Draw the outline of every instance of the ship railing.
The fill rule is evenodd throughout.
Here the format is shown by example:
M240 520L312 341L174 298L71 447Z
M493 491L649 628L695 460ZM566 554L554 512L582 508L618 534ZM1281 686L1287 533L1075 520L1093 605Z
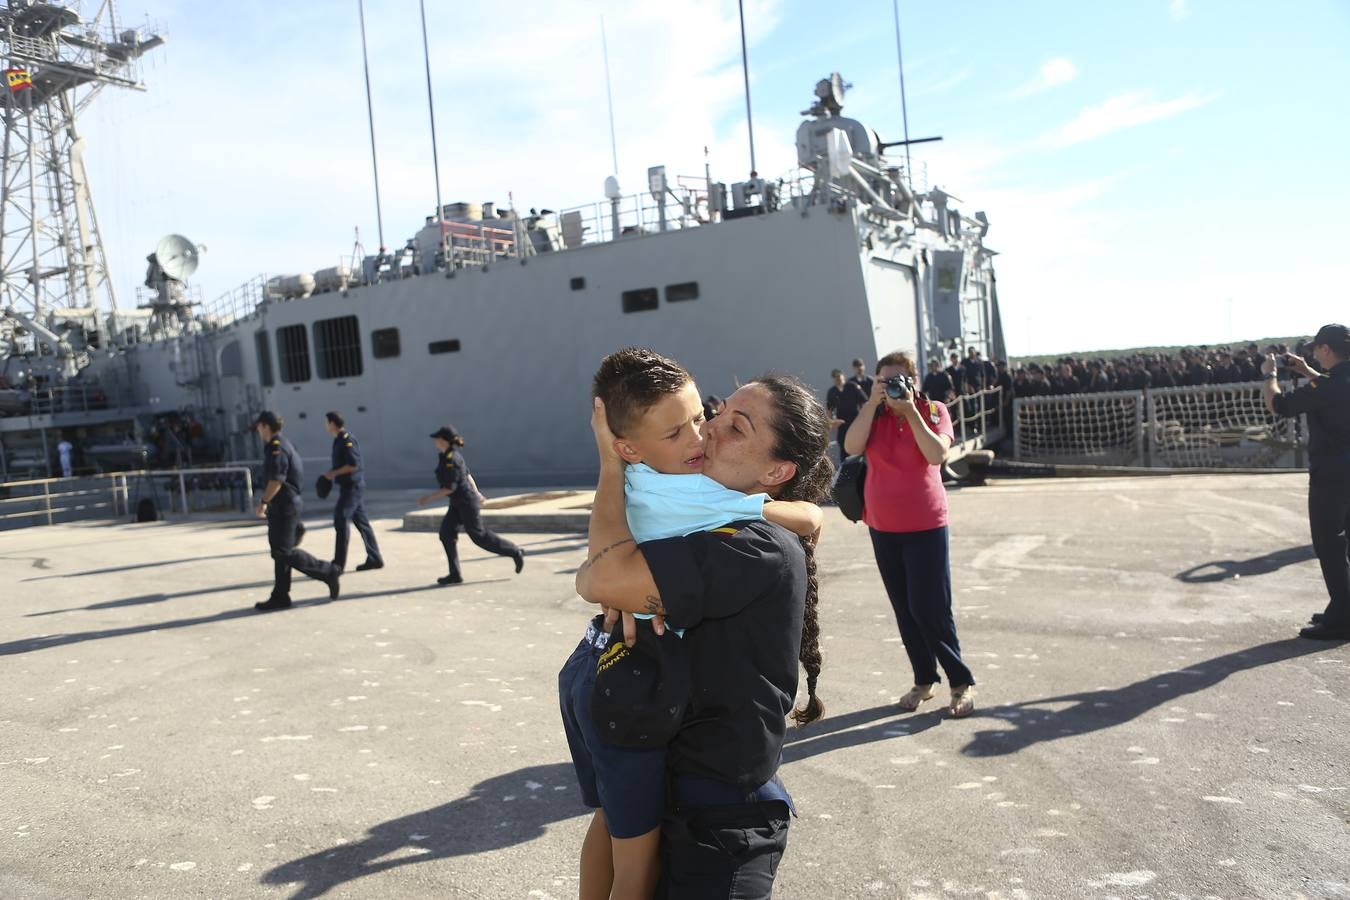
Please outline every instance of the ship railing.
M97 412L112 409L118 409L135 405L135 398L130 392L114 389L107 389L98 385L82 384L32 391L28 414L34 416Z
M1000 386L987 388L959 395L947 404L957 442L961 446L971 445L966 449L973 449L975 443L986 445L997 442L1005 435L1008 410L1006 394Z
M250 467L241 465L169 470L143 470L69 477L0 482L0 530L33 525L51 525L92 519L134 517L140 520L156 519L167 513L182 514L232 512L251 513L253 508L253 475Z
M48 525L90 518L117 517L129 511L126 473L112 473L105 475L23 480L0 483L0 531L33 524Z

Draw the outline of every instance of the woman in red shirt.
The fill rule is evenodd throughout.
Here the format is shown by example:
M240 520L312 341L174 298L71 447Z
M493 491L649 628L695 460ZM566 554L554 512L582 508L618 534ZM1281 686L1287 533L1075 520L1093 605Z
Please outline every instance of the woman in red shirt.
M845 451L851 455L865 453L868 467L864 490L864 521L869 527L877 562L914 674L914 685L898 702L903 709L913 711L933 696L940 664L952 688L948 710L953 717L968 716L974 709L974 677L962 659L952 609L947 500L940 469L954 436L947 405L903 390L888 393L886 381L897 374L916 378L915 363L907 354L896 352L879 359L871 396L845 434Z

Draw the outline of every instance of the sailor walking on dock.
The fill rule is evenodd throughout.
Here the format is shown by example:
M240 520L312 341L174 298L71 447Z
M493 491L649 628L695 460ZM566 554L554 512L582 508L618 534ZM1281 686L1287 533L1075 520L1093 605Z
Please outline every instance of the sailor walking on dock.
M481 496L459 450L465 442L452 426L446 425L430 435L439 450L435 474L439 489L418 498L418 505L423 506L442 497L449 497L449 507L439 529L439 536L447 557L449 573L437 580L440 585L458 584L463 582L457 551L458 532L461 526L476 545L494 554L512 557L517 574L524 568L524 553L519 547L486 528L481 521Z
M366 560L355 568L360 571L382 568L384 564L373 529L364 508L364 467L358 442L345 427L344 417L338 411L326 412L325 428L333 438L331 453L331 469L322 477L338 486L339 494L334 510L335 548L332 562L340 574L345 570L350 533L350 526L354 524L363 541L366 553Z
M284 420L272 411L262 411L257 417L253 425L263 442L263 495L256 509L256 516L267 519L269 544L274 565L274 585L268 601L255 604L255 608L264 612L291 608L290 588L292 568L328 585L331 600L339 596L339 571L332 563L319 560L296 546L303 507L301 498L303 471L300 459L292 444L280 435Z

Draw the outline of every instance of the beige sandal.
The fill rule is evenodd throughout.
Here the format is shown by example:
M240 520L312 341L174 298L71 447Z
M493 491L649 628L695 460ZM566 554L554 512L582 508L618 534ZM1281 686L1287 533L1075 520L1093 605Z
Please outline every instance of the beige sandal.
M927 685L916 685L900 698L897 704L905 711L913 712L924 702L931 699L935 696L932 683Z
M953 687L951 691L951 698L948 710L952 718L962 718L970 715L974 709L974 689L973 684L959 687Z

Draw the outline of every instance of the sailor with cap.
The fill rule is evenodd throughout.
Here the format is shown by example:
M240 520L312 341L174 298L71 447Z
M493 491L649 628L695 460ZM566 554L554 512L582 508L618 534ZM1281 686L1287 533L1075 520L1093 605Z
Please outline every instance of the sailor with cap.
M1347 554L1347 531L1350 527L1350 329L1336 323L1322 327L1312 341L1312 357L1321 371L1314 370L1299 354L1289 354L1281 361L1271 354L1262 364L1265 404L1273 414L1284 417L1307 416L1310 479L1308 505L1313 547L1318 557L1330 600L1324 611L1312 616L1312 624L1299 631L1302 637L1323 640L1350 640L1350 558ZM1308 383L1285 395L1278 385L1278 370L1281 365L1309 379Z
M494 554L512 557L517 574L523 569L524 553L519 547L484 527L481 520L481 497L459 450L465 442L452 426L446 425L430 435L439 450L435 472L439 489L418 498L418 505L423 506L443 497L449 497L449 507L439 529L439 536L447 557L449 573L436 581L442 585L463 583L457 551L458 532L461 526L476 545Z
M331 411L326 414L325 428L333 439L331 454L331 469L321 476L319 492L323 500L334 483L339 487L339 495L334 511L335 547L333 562L340 572L346 568L350 526L354 524L363 541L367 559L355 568L361 571L382 568L384 564L373 529L364 509L364 470L359 445L345 425L345 420L339 412Z
M297 547L303 506L301 498L303 471L300 458L292 444L281 435L283 424L282 417L270 411L263 411L254 419L253 428L263 441L263 493L255 514L267 520L269 544L274 565L274 585L268 601L255 604L255 610L270 611L290 608L291 568L328 585L331 600L339 596L339 571L332 563L321 561Z

